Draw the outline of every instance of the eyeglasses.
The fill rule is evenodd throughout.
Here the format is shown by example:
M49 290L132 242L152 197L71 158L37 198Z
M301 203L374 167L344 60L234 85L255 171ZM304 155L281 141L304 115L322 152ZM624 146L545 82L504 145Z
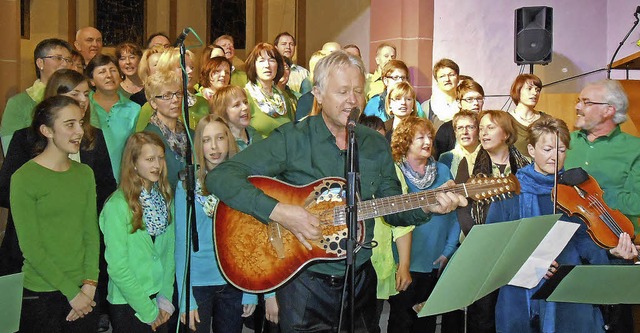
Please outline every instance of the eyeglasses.
M461 99L467 103L471 103L470 104L474 102L474 101L479 103L483 103L484 101L484 97L470 97Z
M386 78L396 81L404 81L408 78L406 76L400 75L397 75L393 76L386 76Z
M183 98L183 93L181 92L175 92L171 93L165 93L161 95L155 96L153 97L167 101L170 100L172 100L174 96L175 97L179 99Z
M584 106L591 107L589 106L596 105L610 105L609 103L603 102L598 102L586 101L583 99L578 98L577 100L576 98L576 105L581 104Z
M60 62L64 60L67 64L72 64L72 60L71 58L67 58L60 55L50 55L48 56L44 56L40 58L45 59L53 59L57 61L58 62Z
M457 126L456 129L457 132L461 132L472 131L476 130L477 127L474 125L467 125L465 126Z

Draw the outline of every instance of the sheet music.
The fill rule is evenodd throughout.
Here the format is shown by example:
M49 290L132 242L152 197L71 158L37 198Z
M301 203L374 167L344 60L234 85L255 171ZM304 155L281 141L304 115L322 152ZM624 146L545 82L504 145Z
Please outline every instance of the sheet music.
M565 247L579 226L578 224L559 220L554 225L548 233L510 281L508 284L525 288L534 288L546 274L551 264Z

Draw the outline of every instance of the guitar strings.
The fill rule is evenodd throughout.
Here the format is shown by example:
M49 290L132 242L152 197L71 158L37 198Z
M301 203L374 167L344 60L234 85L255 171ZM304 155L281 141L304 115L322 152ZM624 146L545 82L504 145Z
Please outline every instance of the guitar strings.
M485 192L482 196L493 196L514 191L515 185L507 178L499 179L489 178L485 181L481 180L478 183L460 184L447 188L435 189L428 191L418 192L387 197L362 202L358 206L358 215L364 215L363 219L375 217L371 215L385 215L400 211L413 209L426 206L436 205L437 202L430 203L431 199L435 200L438 193L443 193L449 191L466 196L469 191L476 192ZM346 205L340 205L323 211L317 215L322 224L343 225L346 221ZM496 189L496 185L503 185L501 189ZM419 204L410 204L417 200ZM402 209L398 210L399 205L402 205ZM406 203L411 205L407 208ZM379 202L383 203L380 205L376 204ZM382 214L377 213L383 211Z

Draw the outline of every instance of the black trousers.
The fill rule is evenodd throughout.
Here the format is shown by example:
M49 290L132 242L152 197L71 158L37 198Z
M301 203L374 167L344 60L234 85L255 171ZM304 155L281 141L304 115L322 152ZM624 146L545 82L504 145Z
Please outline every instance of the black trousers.
M135 312L131 306L127 304L110 304L109 308L112 328L113 333L154 333L150 325L141 321L135 316ZM155 329L157 333L168 333L168 325L166 323Z
M276 295L279 306L279 319L281 332L337 332L339 322L344 279L316 273L306 270L283 287L277 291ZM380 332L379 323L376 316L376 289L377 277L372 265L369 261L358 269L355 279L355 331L376 333ZM344 319L342 325L341 332L346 332L349 327L348 317L350 312L349 307L345 306Z
M66 318L72 309L67 298L60 291L44 292L35 292L24 288L20 324L20 332L25 333L58 332L63 333L84 333L97 332L99 315L97 311L93 311L83 317L73 321L66 321Z
M433 271L428 273L415 272L411 272L412 282L407 289L389 298L390 310L388 328L388 333L426 332L435 332L436 328L436 316L417 317L417 313L411 308L416 304L426 301L426 300L433 290L437 281L437 271Z

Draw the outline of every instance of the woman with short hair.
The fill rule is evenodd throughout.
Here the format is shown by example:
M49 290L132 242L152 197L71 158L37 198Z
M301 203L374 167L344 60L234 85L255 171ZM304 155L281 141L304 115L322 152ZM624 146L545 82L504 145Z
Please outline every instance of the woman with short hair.
M254 128L250 126L251 120L251 114L248 99L246 93L242 88L235 86L227 86L218 90L210 101L211 113L217 115L227 123L241 151L254 142L262 139L262 137Z
M506 200L496 202L489 208L487 223L510 221L554 213L553 200L551 196L553 189L556 169L562 174L567 149L570 143L569 129L564 121L548 116L543 117L529 125L527 139L527 151L533 159L532 163L518 170L516 174L520 185L520 194ZM571 303L548 302L543 299L532 299L532 295L546 282L542 278L537 285L530 289L508 285L500 288L496 306L496 328L498 332L528 333L543 332L603 332L604 321L598 305ZM586 226L579 218L563 215L562 220L581 225L555 260L559 265L605 264L609 263L605 250L597 246L590 238L586 231Z
M113 56L98 54L87 65L86 72L91 84L96 90L89 92L90 121L91 125L102 130L109 153L114 176L119 180L121 156L127 139L133 132L140 112L140 106L128 99L120 90L121 74L119 70L117 61Z
M516 120L517 139L514 145L522 154L527 154L527 129L530 124L539 119L544 113L535 109L539 100L542 84L540 78L533 74L521 74L516 77L510 89L510 97L516 106L514 110L509 111L509 114Z

